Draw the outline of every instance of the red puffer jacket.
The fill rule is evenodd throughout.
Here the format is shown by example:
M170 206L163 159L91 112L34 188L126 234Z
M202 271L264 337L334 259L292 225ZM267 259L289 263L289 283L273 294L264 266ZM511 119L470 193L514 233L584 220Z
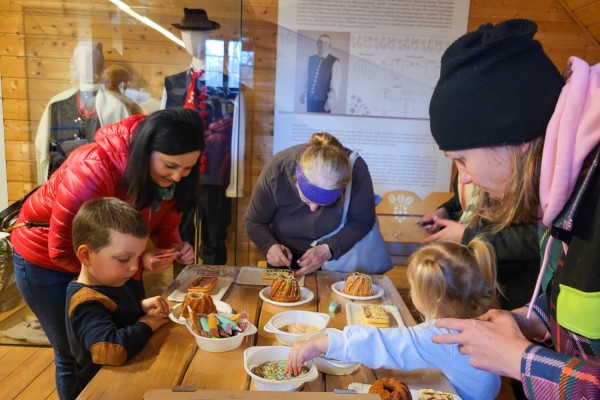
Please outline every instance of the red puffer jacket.
M95 142L77 148L60 167L25 203L20 213L18 221L50 222L50 227L18 228L11 233L11 241L14 248L25 260L38 266L56 270L76 273L80 272L80 264L73 249L72 238L72 222L80 206L89 199L111 196L126 200L125 190L120 183L127 164L129 144L137 126L146 117L142 115L134 115L119 122L99 128L95 136ZM174 200L161 201L160 210L150 213L149 207L139 211L150 224L152 241L157 248L169 248L172 244L181 242L178 228L182 214L176 211ZM140 270L135 277L141 276Z

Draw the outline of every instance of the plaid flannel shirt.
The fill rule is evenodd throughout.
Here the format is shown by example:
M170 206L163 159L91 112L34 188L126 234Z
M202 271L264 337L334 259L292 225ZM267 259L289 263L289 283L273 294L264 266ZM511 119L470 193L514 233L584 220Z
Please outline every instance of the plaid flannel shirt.
M558 325L548 309L548 300L543 294L537 300L533 310L544 322L552 335L553 349L535 344L530 345L526 350L521 361L521 378L524 390L529 399L563 399L584 400L600 399L600 341L587 338L570 331ZM556 304L549 305L555 309ZM600 317L596 315L589 318L596 318Z

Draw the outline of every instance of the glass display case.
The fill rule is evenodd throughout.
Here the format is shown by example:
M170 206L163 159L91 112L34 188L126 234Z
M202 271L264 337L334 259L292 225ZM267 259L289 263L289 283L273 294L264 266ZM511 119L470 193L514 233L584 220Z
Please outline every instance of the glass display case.
M0 6L6 18L0 29L2 94L0 98L0 112L5 122L1 128L6 162L0 193L3 209L46 180L75 149L93 141L97 129L136 114L148 114L165 108L183 107L195 87L207 96L193 105L204 117L206 150L201 157L201 200L188 218L186 239L197 247L197 264L249 265L249 246L241 223L244 209L251 192L250 156L252 152L255 42L252 35L257 23L247 23L243 19L258 20L253 8L247 4L245 14L243 0L188 1L128 0L54 1L18 0ZM11 302L0 308L0 330L8 328L2 321L25 321L23 313L14 308L14 295L18 293L11 270L3 267L1 291ZM200 69L202 74L193 80ZM0 334L0 342L7 338Z

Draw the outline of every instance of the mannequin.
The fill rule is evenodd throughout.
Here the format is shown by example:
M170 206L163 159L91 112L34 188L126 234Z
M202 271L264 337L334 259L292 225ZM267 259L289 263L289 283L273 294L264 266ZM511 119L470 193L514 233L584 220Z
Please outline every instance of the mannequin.
M227 75L204 72L207 68L205 46L206 40L210 38L210 32L221 27L218 23L209 20L205 10L185 8L182 23L172 25L181 30L182 39L188 52L192 57L189 69L177 74L166 77L161 108L180 107L192 108L198 110L205 120L205 150L201 158L200 198L196 213L201 226L200 233L196 228L194 215L184 215L180 229L183 240L196 244L201 241L199 254L204 264L222 265L227 263L227 251L225 245L227 234L227 228L231 220L231 197L242 196L243 172L238 169L243 166L244 148L244 104L239 88L229 88ZM225 115L225 106L228 100L232 102L234 109L232 115ZM193 78L196 78L194 87Z
M61 165L71 151L79 146L94 140L94 134L100 126L118 121L130 115L128 110L123 103L113 96L99 89L100 77L104 68L104 59L102 49L102 43L87 41L81 41L75 47L70 65L73 87L55 96L50 100L43 113L38 128L35 141L38 178L38 184L45 182L50 175Z

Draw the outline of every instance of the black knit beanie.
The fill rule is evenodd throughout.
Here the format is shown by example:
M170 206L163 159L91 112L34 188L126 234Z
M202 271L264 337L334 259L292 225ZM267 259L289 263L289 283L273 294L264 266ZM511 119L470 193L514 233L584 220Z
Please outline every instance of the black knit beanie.
M430 104L430 124L432 135L441 150L455 150L523 143L528 142L544 134L549 120L554 111L564 81L556 67L544 52L540 43L533 38L538 26L532 21L521 19L512 19L496 25L486 24L479 27L476 31L465 34L450 45L442 56L440 78L434 90Z

